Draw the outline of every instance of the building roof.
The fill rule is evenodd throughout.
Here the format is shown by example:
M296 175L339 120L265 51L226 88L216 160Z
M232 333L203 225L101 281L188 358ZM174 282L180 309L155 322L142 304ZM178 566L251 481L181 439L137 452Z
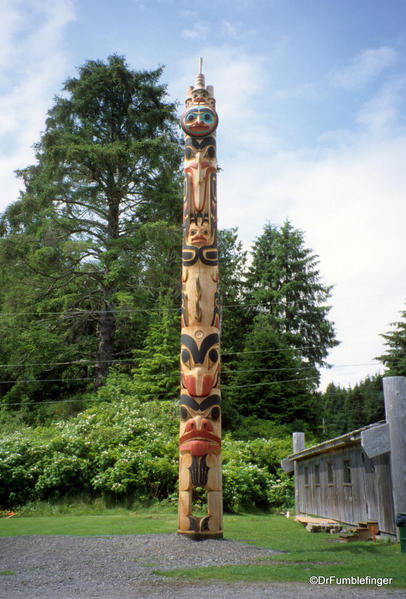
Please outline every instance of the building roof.
M368 431L377 427L381 427L386 424L385 421L380 421L358 429L357 429L335 438L331 439L289 455L286 459L292 462L301 460L308 457L338 449L346 446L361 445L361 439L363 431Z

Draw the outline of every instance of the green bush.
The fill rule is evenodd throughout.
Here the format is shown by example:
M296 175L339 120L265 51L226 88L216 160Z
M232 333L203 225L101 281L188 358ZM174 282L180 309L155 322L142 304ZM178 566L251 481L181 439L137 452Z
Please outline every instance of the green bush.
M281 472L280 465L280 460L288 454L285 448L286 442L278 440L258 439L244 441L234 440L227 434L223 446L223 485L224 509L231 512L256 507L279 509L285 509L292 506L294 502L294 496L293 481Z
M68 421L37 428L21 427L19 431L5 435L0 439L0 507L12 508L30 501L58 499L84 493L91 497L102 497L116 501L156 499L175 499L178 476L178 438L179 418L174 403L169 401L140 401L115 388L114 402L101 401L109 394L107 385L99 395L100 402ZM280 460L289 453L289 439L270 439L238 440L227 434L223 442L224 505L227 512L256 507L287 508L293 504L292 482L280 472Z

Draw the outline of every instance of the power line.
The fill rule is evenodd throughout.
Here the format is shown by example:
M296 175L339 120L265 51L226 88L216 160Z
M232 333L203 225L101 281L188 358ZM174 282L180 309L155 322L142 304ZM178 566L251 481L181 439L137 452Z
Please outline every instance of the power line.
M222 372L222 376L228 376L237 373L260 373L291 371L301 371L312 370L314 367L310 366L296 367L290 367L255 369L233 369L228 372L224 370ZM0 381L0 384L31 383L32 382L67 382L86 380L93 380L93 377L80 377L78 378L41 379L21 379ZM154 379L157 378L169 378L182 375L182 371L172 371L174 372L163 373L159 373L152 375ZM361 366L378 365L373 363L362 363L360 364L333 365L329 368L351 368ZM64 364L70 364L87 365L75 362L68 362ZM96 366L95 362L90 364L86 366ZM3 367L7 367L7 365L0 365Z
M122 359L115 359L98 361L82 359L63 362L30 363L18 364L0 364L0 368L16 368L28 366L58 366L71 365L94 366L101 364L131 363L135 363L137 359L131 358L124 358ZM303 350L304 349L316 349L318 346L308 346L306 347L258 350L238 352L221 352L221 356L228 355L236 355L260 353L267 353L291 351L295 349ZM137 351L146 351L144 350L134 350Z
M15 384L20 383L27 384L41 382L39 383L63 382L67 382L90 381L94 381L94 377L82 377L80 378L68 378L64 379L60 378L56 379L30 379L24 380L18 379L14 380L0 381L0 384Z
M59 404L77 402L82 400L75 399L68 400L48 400L37 402L22 402L0 403L0 406L7 407L17 405L22 407L35 404L35 405L40 406L44 404L54 403ZM263 382L246 385L241 385L237 388L243 388L261 386L265 384L269 385L282 384L293 382L300 382L312 380L318 380L318 377L305 377L300 379L290 379L279 381ZM88 398L81 401L87 402L95 402L106 403L105 400L101 400L97 398L92 399ZM157 393L151 393L143 393L142 397L136 399L145 399L145 397L156 397ZM173 398L173 394L165 394L165 397ZM162 397L162 393L158 392L161 399ZM229 388L229 386L224 386L225 388Z
M32 383L41 382L63 382L86 381L93 381L94 377L80 377L76 378L67 378L45 379L21 379L0 381L0 384ZM256 373L260 372L262 373L273 372L310 370L311 367L296 368L292 367L288 367L284 368L259 369L243 370L234 370L229 373L221 373L225 375L237 373ZM170 373L158 373L151 376L155 379L172 378L181 376L181 371Z
M245 351L233 352L221 352L221 356L230 355L252 354L255 353L281 352L292 351L310 349L316 349L320 346L302 346L304 347L292 348L293 347L285 348L274 349L260 350Z
M147 308L117 308L113 310L106 310L86 309L74 308L70 310L43 312L33 311L11 312L0 312L0 317L4 317L17 318L17 317L30 315L37 316L57 316L64 315L68 317L72 317L90 314L115 314L116 317L120 317L122 313L127 314L138 312L165 311L176 312L181 313L181 308L161 307L163 306L156 307L152 306ZM220 304L220 309L224 308L247 307L265 307L269 302L265 300L262 302L255 302L251 303L241 302L233 304Z
M35 379L20 379L0 381L0 384L21 384L44 383L51 383L56 382L60 383L86 381L94 381L94 377L78 377L76 378ZM263 373L293 371L299 372L302 371L311 370L312 366L302 367L303 368L288 367L265 369L234 370L228 373L223 371L222 375L232 375L236 373L245 373L249 374L254 373ZM272 384L308 380L319 380L320 376L316 375L316 376L299 379L291 379L287 381L264 381L259 383L255 383L247 385L238 385L238 388L250 387L265 384ZM169 378L178 377L182 374L180 370L175 372L167 373L161 373L153 375L153 379L160 378ZM334 368L359 366L370 365L374 365L372 364L356 364L352 365L338 365L332 367ZM222 388L230 388L232 385L223 384Z

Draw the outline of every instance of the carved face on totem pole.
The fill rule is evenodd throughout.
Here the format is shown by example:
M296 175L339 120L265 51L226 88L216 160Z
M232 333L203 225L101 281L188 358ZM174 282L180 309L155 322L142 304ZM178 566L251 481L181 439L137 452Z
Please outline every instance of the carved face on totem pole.
M184 333L181 336L181 385L193 397L203 398L208 396L211 392L213 388L217 388L219 384L220 367L219 344L219 335L216 327L209 327L213 331L206 336L202 330L197 330L194 336Z
M200 457L209 454L220 454L221 450L221 419L220 396L214 394L209 396L200 404L188 395L181 396L181 408L180 412L181 418L179 447L181 453L189 452L193 456Z
M203 74L198 73L195 88L189 88L185 111L180 121L185 134L184 170L185 178L183 218L182 279L182 327L180 365L181 369L180 430L179 444L180 460L179 487L179 533L190 535L195 538L222 537L221 427L220 360L218 289L217 220L216 176L217 172L215 132L218 122L212 88L205 87ZM208 514L204 518L193 516L193 491L197 488L207 489Z
M207 95L206 99L202 93L201 96L195 99L192 104L183 114L181 118L181 124L185 133L194 137L205 137L213 133L217 126L218 122L218 117L216 111L207 105Z

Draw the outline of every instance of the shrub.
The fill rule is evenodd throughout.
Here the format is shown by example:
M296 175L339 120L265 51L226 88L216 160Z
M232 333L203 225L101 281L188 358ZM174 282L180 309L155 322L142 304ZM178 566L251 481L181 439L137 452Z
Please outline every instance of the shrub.
M178 477L178 435L179 419L172 401L141 401L124 394L113 403L101 401L70 420L39 428L26 427L18 432L4 435L0 443L0 506L11 508L29 501L60 498L80 493L117 500L174 499ZM224 508L229 511L258 507L287 508L293 504L292 481L279 470L280 459L289 452L287 439L270 439L236 440L229 433L223 441Z

